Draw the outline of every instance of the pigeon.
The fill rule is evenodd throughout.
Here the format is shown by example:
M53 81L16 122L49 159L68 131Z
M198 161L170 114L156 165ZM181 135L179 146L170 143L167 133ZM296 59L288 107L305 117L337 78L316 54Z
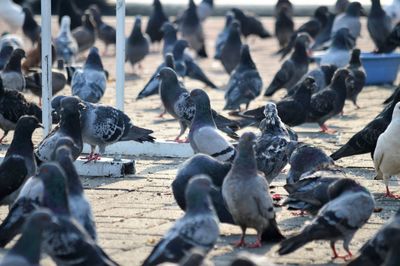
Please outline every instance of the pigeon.
M160 1L161 0L154 0L153 3L153 9L148 21L145 32L150 38L152 43L159 42L163 39L163 32L161 29L164 23L168 22L168 18L163 9L163 7Z
M390 123L386 129L379 137L377 141L376 146L373 157L374 165L377 175L375 179L379 179L384 181L386 188L386 197L398 198L400 197L391 193L389 189L389 181L392 176L399 174L398 168L397 164L398 160L396 151L395 151L398 146L396 139L396 135L400 129L400 103L397 103L393 111L392 119Z
M82 17L82 25L72 30L72 35L76 40L78 47L78 52L81 53L91 48L94 44L96 39L95 26L94 21L93 23L93 18L90 12L85 12L85 13ZM71 28L73 28L72 25Z
M375 52L378 53L391 53L395 51L398 46L400 46L400 24L396 25L395 25L388 37L386 39L385 44L378 48Z
M203 22L212 14L214 5L214 0L202 0L197 7L197 14L200 21Z
M42 117L42 112L39 106L26 100L22 93L12 90L6 90L3 85L1 78L0 79L0 127L4 132L3 136L0 139L0 144L11 130L15 130L18 121L22 116L27 115L35 116L38 121L41 121Z
M184 40L180 40L175 43L173 50L173 54L175 62L176 72L182 77L187 76L192 79L197 80L203 83L207 86L211 88L216 89L217 87L206 75L197 63L193 59L190 55L185 53L185 50L188 46L188 42Z
M42 90L42 74L41 70L37 70L37 71L32 72L26 76L25 75L26 88L24 89L28 90L35 95L39 97L39 104L41 104ZM65 61L62 60L58 61L58 65L57 69L52 69L52 95L56 95L59 92L64 89L64 88L67 84L67 78L63 72L64 66L64 62Z
M349 0L337 0L335 4L335 14L339 15L340 14L344 13L347 9L348 5L350 4Z
M302 174L328 168L334 165L333 159L326 154L323 150L315 146L308 144L301 143L296 146L289 159L290 169L287 175L287 184L293 184L297 182L300 178Z
M298 90L302 83L306 78L313 78L315 82L315 87L313 87L312 95L320 91L325 88L330 84L334 74L338 68L334 65L321 65L311 70L304 75L296 85L289 89L287 96L291 96Z
M342 112L345 102L346 96L346 92L347 88L354 88L354 78L348 69L338 69L333 76L331 84L326 88L315 94L311 98L311 105L307 121L310 122L318 123L322 131L326 133L334 133L334 130L329 129L325 124L326 121L336 115Z
M74 152L72 156L76 159L82 151L83 145L81 129L78 125L79 125L81 120L80 115L80 111L83 107L78 98L74 97L68 97L61 100L60 105L61 109L60 110L61 117L59 125L52 130L39 144L36 149L35 152L36 159L38 163L52 161L53 154L57 147L59 140L67 137L72 139L74 143L78 148Z
M162 53L164 57L169 53L172 53L176 42L177 42L177 30L172 23L168 22L166 22L162 25L161 30L163 33L163 37L164 41L163 42L163 46Z
M234 224L233 218L227 209L223 201L221 189L223 181L231 167L231 163L227 162L222 162L208 155L199 153L186 160L179 168L172 184L172 191L176 202L182 210L186 210L185 191L190 180L191 180L196 176L202 174L208 175L211 179L215 189L210 191L210 195L212 203L220 222L223 223Z
M322 27L318 33L315 37L314 42L311 47L312 51L323 49L325 49L328 44L329 46L329 42L331 38L331 33L333 25L336 15L329 11L326 14L326 20L322 21L324 22Z
M37 43L40 37L41 32L41 28L40 27L34 19L32 12L29 8L23 6L22 11L23 11L25 15L24 22L22 26L22 30L24 35L30 39L32 46L36 43Z
M187 252L193 248L197 248L207 253L213 248L219 236L219 228L218 221L209 196L212 189L212 182L208 176L204 175L198 175L191 179L185 192L186 206L186 212L184 216L175 222L173 226L164 236L154 248L150 254L141 265L146 266L158 265L164 262L179 262L185 256Z
M3 85L5 89L20 91L22 91L25 87L25 79L21 71L21 62L22 58L25 58L25 54L24 50L18 48L13 51L9 60L2 72L1 71L0 76L3 81Z
M14 50L12 46L6 45L4 45L4 46L0 48L0 71L2 71L6 65L10 58L13 51Z
M290 5L282 5L279 9L279 10L276 16L275 23L275 35L281 48L285 47L290 41L291 37L294 32L294 24L292 16L290 13L292 6ZM280 3L278 0L277 5Z
M39 40L35 46L30 50L26 53L26 55L25 59L21 65L21 68L24 73L28 73L29 72L35 68L37 68L41 67L42 58L41 57L41 50L42 46L41 39L39 39ZM57 58L55 48L52 42L51 44L51 64L52 66Z
M207 154L221 161L231 161L235 155L235 149L221 134L217 128L212 114L209 97L202 89L195 89L190 92L190 99L194 102L195 106L194 110L195 114L190 127L189 138L190 144L195 153L202 153ZM178 107L179 103L177 103Z
M72 161L76 159L68 146L61 145L60 141L57 145L58 147L53 155L54 160L59 163L66 175L66 183L68 190L68 204L72 215L85 229L95 242L97 238L96 228L90 204L84 193L83 186L81 182L78 173ZM75 145L71 139L68 140L73 143L69 145Z
M84 65L83 69L75 71L73 75L71 85L72 95L77 96L81 99L89 102L96 103L100 101L104 94L106 89L107 83L106 77L103 66L102 61L97 48L96 47L92 47Z
M59 25L62 25L62 17L67 16L69 16L71 20L71 24L70 26L71 30L73 30L83 25L82 20L83 13L76 5L74 0L59 0L58 3L58 13L57 11Z
M157 76L161 69L165 67L168 67L174 70L175 70L175 63L173 55L169 53L170 54L167 54L165 58L165 62L161 63L157 68L155 72L151 77L144 87L139 93L136 99L137 100L138 100L154 95L158 94L159 90L159 79L157 79Z
M222 190L222 194L225 202L236 224L240 226L242 233L240 240L236 245L238 247L246 245L245 240L245 233L247 228L254 228L257 232L257 241L249 247L261 247L262 235L267 236L269 242L278 242L284 238L277 225L275 213L271 196L269 192L269 186L266 179L258 174L256 158L253 146L256 138L253 133L247 132L242 135L239 141L238 148L238 153L233 162L232 167L223 181Z
M389 266L383 262L388 261L391 253L397 249L399 241L392 242L392 240L398 238L400 231L400 210L397 210L394 216L390 219L377 231L375 235L362 246L356 258L349 263L348 266L357 266L372 265L370 266L380 265ZM392 264L391 266L398 265L398 261L396 264Z
M22 266L39 265L41 256L41 244L43 237L45 231L53 226L57 224L57 222L50 211L44 209L36 211L30 215L22 231L22 235L12 248L7 252L0 262L0 266L8 266L13 265L18 266Z
M180 21L179 30L183 39L187 40L191 48L194 49L199 57L206 58L207 54L205 46L205 38L202 25L197 13L197 7L193 0L189 0L189 7L184 13Z
M195 105L191 99L190 100L189 92L179 83L177 75L174 70L167 68L163 68L157 76L160 81L160 94L161 100L165 108L165 112L167 112L175 118L179 120L181 131L174 141L181 141L179 138L183 135L187 128L190 124L195 115ZM232 138L237 138L236 132L239 128L239 124L220 115L215 111L211 109L213 118L218 128ZM164 116L164 113L159 116Z
M0 205L11 205L17 197L20 188L27 178L35 174L36 170L36 163L33 154L32 134L36 128L42 127L38 120L31 116L23 116L18 120L13 139L0 166L0 184L1 182L0 201Z
M396 89L396 94L394 95L391 103L382 110L380 114L379 114L361 130L351 137L348 142L330 156L335 161L341 158L360 154L369 153L371 154L371 158L373 158L378 138L386 129L392 120L392 116L395 105L399 102L400 98L400 91Z
M275 3L274 12L274 16L277 17L280 11L283 9L287 10L288 15L291 17L293 17L293 4L289 1L291 0L278 0L276 4Z
M2 48L5 46L12 46L14 50L18 48L22 49L23 47L23 42L22 38L18 35L14 34L11 34L7 32L5 32L1 34L0 41L0 48Z
M308 243L314 240L326 240L330 241L330 245L333 252L333 259L340 258L347 259L353 256L349 249L349 245L356 231L362 227L367 222L373 211L375 206L375 202L373 197L368 190L351 179L345 178L337 181L331 184L328 189L328 194L330 201L322 207L315 218L308 224L304 227L300 233L281 242L280 248L278 251L279 255L285 255L294 251ZM335 248L335 242L339 240L343 240L343 247L348 254L344 256L339 256Z
M110 145L119 141L126 141L133 140L141 143L146 141L153 142L155 138L150 135L154 132L151 130L134 126L130 118L121 111L113 107L109 106L80 101L81 124L83 141L91 146L92 150L91 155L87 158L91 161L100 159L100 155L104 153L106 146ZM61 109L62 113L62 105L65 100L74 97L62 96L57 96L52 101L52 108L56 110L56 112ZM94 154L95 147L99 145L99 154Z
M6 22L12 32L15 32L22 27L23 24L25 19L25 14L22 10L22 7L18 4L11 0L3 0L1 3L0 16L2 19L2 21Z
M96 32L99 39L104 43L105 47L104 53L102 54L106 55L108 50L109 45L115 45L116 43L116 29L112 26L108 24L105 23L102 19L100 11L97 5L91 5L89 9L93 17L94 23L96 28Z
M47 228L44 234L42 245L44 252L50 256L57 265L118 265L111 260L101 248L95 242L86 231L71 215L68 199L68 190L66 186L66 180L65 173L57 163L44 163L39 169L38 176L43 184L44 188L43 199L43 205L51 210L57 220L58 226Z
M386 14L381 5L380 0L371 0L372 5L371 6L370 12L368 16L367 24L367 28L371 38L373 41L377 49L378 50L385 45L386 40L390 34L392 29L392 24L390 16Z
M355 106L356 106L358 110L360 108L357 103L357 98L359 94L362 90L363 89L366 82L366 73L364 69L361 61L360 58L361 51L358 49L354 49L352 52L351 58L349 63L347 67L351 72L354 78L354 86L353 88L349 87L347 90L346 95L346 99L351 100Z
M347 28L352 36L355 40L360 36L361 28L360 15L365 15L365 12L362 6L359 2L353 2L348 5L348 6L345 13L336 16L334 21L333 24L331 32L332 39L337 32L337 31L341 29L342 28Z
M64 16L61 21L61 25L59 34L57 36L54 41L56 52L57 58L60 58L64 60L64 61L67 65L71 65L75 63L75 59L78 52L78 45L75 39L76 38L73 38L70 30L70 26L71 20L69 16Z
M310 43L310 36L306 33L300 33L296 38L294 51L288 60L284 62L279 70L275 75L269 86L267 88L263 96L271 96L278 90L282 88L290 89L294 85L300 80L303 75L307 73L309 64L309 59L307 53L307 49Z
M324 168L325 169L307 172L300 177L302 178L294 183L284 185L284 189L290 194L288 196L282 204L284 206L288 206L288 210L299 210L301 217L306 212L314 216L316 216L321 208L330 200L328 193L329 186L339 180L345 178L344 172L336 169Z
M256 140L254 148L258 171L259 170L264 173L265 177L269 184L271 184L273 180L284 168L289 160L290 156L296 145L296 143L291 141L289 134L285 126L279 118L277 108L275 104L271 102L267 102L264 111L265 119L261 122L259 127L261 134Z
M134 25L132 31L130 35L126 41L126 54L125 61L129 61L133 68L133 66L138 63L140 68L140 63L150 51L150 40L147 34L143 34L141 30L141 25L142 21L140 16L136 16Z
M240 22L242 35L246 38L251 35L255 35L263 39L271 37L271 35L265 28L260 20L256 17L249 13L244 12L238 8L232 8L231 10L233 13L236 19Z
M337 31L333 38L330 48L321 56L320 65L327 65L329 64L337 66L339 68L345 67L348 63L351 57L350 52L353 47L354 47L355 41L354 37L352 36L347 28L342 28Z
M215 42L215 52L214 59L220 60L221 59L221 55L222 49L224 46L227 40L228 36L230 32L231 31L230 26L234 19L234 16L232 12L228 11L225 16L225 25L221 32L218 35Z
M277 54L281 54L281 60L287 56L292 50L295 45L298 35L302 33L307 33L310 37L314 39L321 31L328 22L328 19L330 14L328 8L325 6L320 6L314 11L314 15L305 23L298 28L292 35L288 44L277 52Z
M226 104L225 105L224 110L233 110L240 109L240 104L244 104L247 106L244 108L248 109L250 102L260 95L262 88L263 83L262 79L252 58L249 49L249 45L243 45L240 52L240 60L238 64L235 68L231 75L227 88L225 95Z
M220 60L226 72L230 74L240 62L242 42L241 40L240 25L238 21L234 20L230 24L227 38L221 49L220 56Z

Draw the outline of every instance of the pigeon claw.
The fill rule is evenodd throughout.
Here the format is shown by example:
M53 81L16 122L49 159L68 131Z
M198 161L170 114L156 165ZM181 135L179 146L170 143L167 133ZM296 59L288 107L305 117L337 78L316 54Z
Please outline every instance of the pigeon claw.
M241 239L238 241L236 241L231 244L236 248L243 247L247 246L246 245L246 244L244 240L245 239Z
M189 139L187 138L183 139L179 139L179 137L177 137L174 141L178 143L188 143L189 141Z
M390 192L389 188L390 187L386 186L386 192L385 197L395 199L400 199L400 195L396 195Z
M329 134L333 134L337 132L336 131L327 127L325 124L322 124L321 126L320 124L321 132Z
M282 199L282 196L279 194L273 194L272 197L273 200L278 201Z
M247 247L250 248L258 248L262 247L262 245L260 239L257 239L256 242L252 243L253 244L248 244Z
M85 158L88 160L83 164L86 164L92 161L95 162L101 159L101 158L100 154L99 154L95 153L97 154L92 154Z

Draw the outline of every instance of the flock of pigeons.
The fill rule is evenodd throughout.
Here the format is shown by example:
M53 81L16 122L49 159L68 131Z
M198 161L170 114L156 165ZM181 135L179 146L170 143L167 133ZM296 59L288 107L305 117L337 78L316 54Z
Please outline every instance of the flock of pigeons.
M365 85L366 76L356 44L361 30L360 16L366 14L360 3L338 0L334 14L325 6L318 7L311 18L298 28L294 30L293 7L289 0L279 0L275 7L275 35L280 46L278 53L284 61L263 94L268 98L281 88L287 89L287 95L276 103L268 102L262 107L248 111L249 104L263 91L263 82L251 55L251 49L244 41L252 35L267 39L272 36L258 18L235 7L227 13L225 26L217 37L214 58L219 61L230 77L225 94L225 108L235 118L230 119L213 110L209 95L202 89L186 90L183 78L188 77L202 82L212 89L219 89L206 75L187 48L194 50L198 57L208 57L202 23L212 14L213 0L203 0L198 6L191 0L187 9L170 22L159 0L154 0L153 10L144 33L140 16L136 17L132 32L126 40L126 59L134 68L149 54L151 43L163 42L162 54L164 59L138 96L137 100L159 94L164 110L179 122L180 130L176 142L189 142L196 154L181 165L172 184L173 196L185 215L179 219L154 248L142 265L158 265L167 261L184 265L200 265L219 237L219 222L238 225L243 232L236 246L260 247L266 242L280 242L279 255L288 254L315 240L329 240L334 258L352 259L348 265L400 265L398 253L400 238L400 210L362 248L354 259L348 247L356 231L364 225L376 209L374 198L367 188L347 177L334 161L344 157L371 152L378 178L385 181L387 197L398 198L389 189L389 178L400 173L397 135L400 131L400 87L387 100L383 111L330 157L320 148L300 142L292 127L308 122L317 123L325 133L333 133L324 123L342 112L347 98L357 107L357 97ZM54 130L34 148L31 134L39 127L42 115L40 106L25 99L23 93L27 90L41 97L40 50L40 27L29 10L6 0L3 7L11 14L2 17L12 27L21 27L24 35L32 41L32 49L25 54L20 36L5 32L0 39L0 126L4 132L3 140L9 131L14 130L14 137L0 167L0 204L9 206L9 212L0 225L0 246L4 247L18 234L23 234L1 261L0 265L39 265L41 253L46 253L59 265L118 265L97 244L96 228L91 209L73 162L80 156L84 142L93 148L86 161L97 161L105 151L106 146L119 141L153 142L152 130L135 126L127 115L113 107L99 104L107 86L108 72L104 69L99 51L94 45L97 38L104 42L107 54L109 45L115 44L115 28L103 22L100 9L92 5L83 13L70 1L59 1L60 32L53 40L53 56L58 68L52 70L54 95L67 85L71 87L72 96L55 96L52 101ZM371 0L372 4L368 17L368 30L376 48L375 53L392 53L400 43L400 24L396 24L398 11L386 12L378 0ZM280 195L270 193L270 186L287 164L291 165L284 188L289 195L281 204L315 217L295 236L286 237L280 231L274 208L281 199ZM317 50L325 50L318 67L309 70L311 52ZM257 230L256 242L248 244L245 238L247 227ZM246 132L239 138L236 131L249 126L259 127L260 135ZM340 256L335 248L335 243L341 239L347 255ZM82 68L75 65L78 55L89 52ZM233 145L223 134L239 142ZM189 127L188 139L181 138Z

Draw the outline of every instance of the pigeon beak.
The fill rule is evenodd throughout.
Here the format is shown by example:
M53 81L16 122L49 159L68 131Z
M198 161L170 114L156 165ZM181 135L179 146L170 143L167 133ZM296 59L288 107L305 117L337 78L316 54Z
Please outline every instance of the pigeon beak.
M42 128L43 130L44 126L40 123L38 123L36 128Z

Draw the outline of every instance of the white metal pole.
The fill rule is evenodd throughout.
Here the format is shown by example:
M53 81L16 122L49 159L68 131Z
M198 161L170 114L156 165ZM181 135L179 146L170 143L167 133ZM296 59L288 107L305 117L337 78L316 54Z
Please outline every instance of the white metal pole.
M116 107L123 112L124 108L124 92L125 74L125 70L124 65L125 67L125 0L117 0L116 5L117 26L116 33Z
M43 134L45 136L50 132L52 123L51 116L51 103L50 103L52 96L52 79L51 70L52 66L51 49L51 0L41 0L41 38L42 42L41 51L42 73L42 122L44 126Z

